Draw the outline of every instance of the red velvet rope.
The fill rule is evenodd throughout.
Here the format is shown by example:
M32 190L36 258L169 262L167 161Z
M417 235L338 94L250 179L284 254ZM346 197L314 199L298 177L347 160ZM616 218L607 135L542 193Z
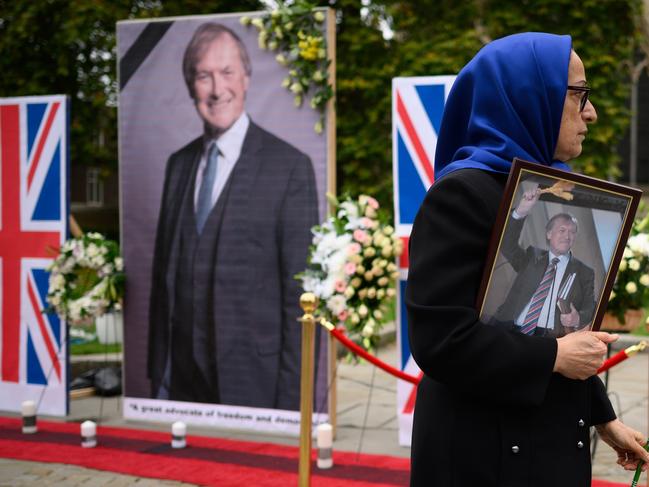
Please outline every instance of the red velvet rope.
M355 354L361 357L392 375L398 378L411 383L415 385L419 384L421 377L416 377L405 373L380 360L376 357L368 352L351 340L340 330L334 328L329 331L333 336L347 348ZM620 352L606 360L601 367L597 371L597 375L604 372L628 358L628 356L625 350L621 350Z
M607 359L603 364L597 371L597 374L603 373L612 367L627 359L628 357L626 350L621 350L615 355Z
M385 371L398 378L416 385L419 383L419 379L403 372L378 359L378 358L370 354L361 347L345 336L343 332L334 328L329 332L347 348L357 355L358 355Z

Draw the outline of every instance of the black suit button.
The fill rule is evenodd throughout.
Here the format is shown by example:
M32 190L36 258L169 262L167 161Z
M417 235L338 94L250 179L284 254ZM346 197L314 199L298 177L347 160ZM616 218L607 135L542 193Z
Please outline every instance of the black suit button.
M518 446L514 445L511 449L512 453L516 454L519 453L520 449Z

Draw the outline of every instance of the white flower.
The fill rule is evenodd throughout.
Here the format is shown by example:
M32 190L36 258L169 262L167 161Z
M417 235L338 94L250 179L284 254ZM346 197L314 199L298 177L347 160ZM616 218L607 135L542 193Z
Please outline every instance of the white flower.
M65 278L61 274L57 273L50 274L49 283L49 291L52 292L63 289L65 285Z
M115 269L119 272L121 272L123 269L123 258L119 257L116 257L114 261L115 267Z
M341 312L346 309L346 305L347 305L345 297L341 295L337 294L329 298L326 303L327 308L335 315L337 315Z
M638 271L640 268L640 262L636 259L630 259L628 262L629 268L634 271Z
M634 254L644 256L649 256L649 235L642 233L633 236L628 239L627 246Z
M278 63L284 66L286 66L288 62L288 61L284 55L280 53L275 58ZM289 84L284 85L284 84L288 79L288 83L290 83L290 79L288 78L286 78L283 83L282 86L287 87L288 85Z
M649 275L647 274L643 274L640 278L639 280L640 284L641 284L646 287L647 286L649 286Z
M358 206L352 202L348 201L345 201L339 204L340 209L337 216L341 218L344 216L348 216L356 219L359 215Z
M362 304L358 307L358 315L361 317L366 317L369 311L366 305Z
M625 290L630 294L634 294L636 291L637 293L637 285L633 282L628 282L625 287Z
M627 268L627 260L623 258L620 263L619 267L619 271L625 271Z
M99 249L96 244L92 243L90 244L89 244L86 250L86 252L87 256L91 258L96 256L99 255Z
M318 22L322 22L325 20L325 16L323 12L319 11L318 11L314 13L314 20L316 20Z
M374 331L374 327L368 322L363 328L361 332L361 335L364 337L370 337L372 336Z

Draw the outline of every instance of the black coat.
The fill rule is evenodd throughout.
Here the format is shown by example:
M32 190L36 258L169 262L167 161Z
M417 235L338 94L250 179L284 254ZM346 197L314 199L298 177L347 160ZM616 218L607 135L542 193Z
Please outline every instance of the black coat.
M241 154L232 171L222 216L213 274L213 309L219 395L223 404L294 410L299 409L300 348L301 324L295 320L302 314L299 306L300 286L293 276L305 268L308 248L311 241L310 228L318 221L316 185L311 161L305 154L251 122L243 143ZM181 202L194 187L193 180L203 147L203 138L199 137L172 155L167 164L156 238L150 306L148 371L154 398L163 377L168 354L174 302Z
M510 218L508 228L503 237L501 251L517 273L516 277L504 303L500 306L496 314L496 320L503 322L513 322L519 316L534 294L544 274L549 262L547 250L537 248L532 246L522 249L518 242L525 220ZM580 329L591 323L595 309L594 290L594 273L592 269L573 256L571 256L564 272L562 282L557 284L561 286L571 273L575 273L575 279L566 300L573 304L580 317ZM566 331L560 321L560 314L557 309L554 315L554 336L564 336Z
M557 348L555 338L531 336L481 323L474 307L487 253L488 244L507 176L473 169L454 171L436 183L428 193L414 223L410 241L410 267L406 295L411 350L414 358L425 374L418 388L413 428L411 486L443 487L590 487L589 425L611 421L615 416L601 381L596 376L585 381L571 380L552 372Z

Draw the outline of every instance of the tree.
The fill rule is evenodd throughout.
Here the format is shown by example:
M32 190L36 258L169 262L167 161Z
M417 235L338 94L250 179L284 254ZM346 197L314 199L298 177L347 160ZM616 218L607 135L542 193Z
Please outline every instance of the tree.
M475 0L460 2L445 0L380 0L361 6L358 2L340 0L330 3L338 10L337 73L337 107L339 188L353 193L368 192L378 195L384 205L391 200L391 128L390 87L392 77L456 74L487 41L524 30L572 34L575 48L585 62L588 78L593 90L592 99L598 111L600 121L592 127L583 155L572 164L576 170L602 178L618 177L620 158L617 148L629 124L629 112L626 106L630 84L630 62L643 37L634 20L641 11L641 0L582 1L577 5L571 0ZM387 24L394 33L390 40L383 39L381 24Z
M260 9L261 5L257 0L213 0L209 1L187 0L110 0L87 1L45 0L36 2L0 0L0 73L0 97L51 94L68 94L71 99L71 164L88 164L110 170L117 167L117 93L115 24L118 20Z

